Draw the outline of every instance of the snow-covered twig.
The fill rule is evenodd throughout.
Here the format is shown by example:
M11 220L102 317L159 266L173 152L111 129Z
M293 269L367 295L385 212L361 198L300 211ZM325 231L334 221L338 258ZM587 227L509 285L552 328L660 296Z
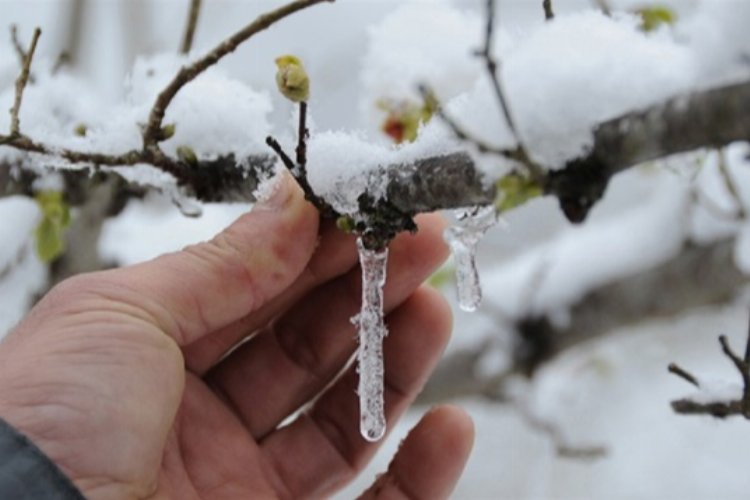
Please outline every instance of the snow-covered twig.
M315 206L324 217L337 217L339 216L326 201L316 194L309 182L307 175L307 141L309 134L307 126L307 102L301 101L299 104L299 115L298 136L297 145L295 149L296 157L296 161L291 159L280 144L274 137L270 136L266 137L266 143L277 155L303 191L307 200Z
M191 0L189 11L180 51L183 54L187 54L190 52L192 45L201 7L202 0Z
M528 171L531 176L538 182L543 179L542 168L533 161L528 153L521 137L510 109L508 101L498 74L499 64L492 50L496 10L496 0L486 0L486 22L484 46L475 54L484 60L486 71L490 79L495 98L500 107L506 122L514 137L517 145L516 158Z
M738 414L750 420L750 324L748 330L748 337L745 350L744 357L740 357L732 349L725 335L720 335L719 340L723 354L730 359L742 378L742 392L741 397L727 400L716 398L708 397L709 401L699 401L694 398L686 398L673 401L671 405L675 412L681 414L698 414L709 415L719 418L724 418ZM670 373L675 374L686 380L700 389L704 388L698 378L681 368L675 369L676 365L672 363L669 368Z
M151 109L147 123L143 133L143 149L155 151L156 157L161 154L158 147L163 118L167 108L180 89L222 58L236 49L244 42L259 32L268 28L282 19L301 10L323 2L331 2L335 0L296 0L283 6L258 16L254 21L220 43L213 49L190 65L183 66L170 82L158 95Z

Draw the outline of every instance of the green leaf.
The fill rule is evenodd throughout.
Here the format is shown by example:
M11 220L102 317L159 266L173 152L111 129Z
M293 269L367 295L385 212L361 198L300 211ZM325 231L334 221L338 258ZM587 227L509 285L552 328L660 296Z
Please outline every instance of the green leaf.
M670 25L674 24L677 19L676 13L668 7L659 5L654 5L649 7L644 7L636 10L634 13L641 17L641 22L640 29L645 32L650 32L665 24Z
M513 173L502 178L496 182L496 187L497 193L494 204L498 213L502 213L517 207L525 203L531 199L541 196L543 193L541 187L531 179L527 177Z
M61 192L51 191L43 191L36 194L35 198L42 213L42 218L35 230L36 249L38 255L43 262L48 263L59 257L65 251L65 232L71 223L70 209Z
M43 218L35 229L36 248L39 258L45 263L49 263L53 261L58 257L64 253L65 248L63 232L48 218Z

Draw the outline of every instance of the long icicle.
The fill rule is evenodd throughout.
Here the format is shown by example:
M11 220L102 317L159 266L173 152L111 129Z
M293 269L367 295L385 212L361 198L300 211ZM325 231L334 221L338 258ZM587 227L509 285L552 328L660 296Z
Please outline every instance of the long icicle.
M388 248L378 251L366 249L360 237L357 244L362 272L362 300L360 313L351 320L358 325L359 337L359 347L357 357L359 378L358 389L360 408L360 432L367 441L377 441L385 434L386 426L384 407L384 386L383 341L387 333L383 315L383 286L385 282Z

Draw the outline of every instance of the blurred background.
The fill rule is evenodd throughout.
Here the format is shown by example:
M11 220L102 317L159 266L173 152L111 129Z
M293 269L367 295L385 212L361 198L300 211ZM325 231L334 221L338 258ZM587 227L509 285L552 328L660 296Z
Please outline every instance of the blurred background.
M469 410L478 426L475 449L454 499L747 499L746 454L750 441L746 420L675 415L668 403L691 392L691 386L666 372L668 363L676 362L702 377L732 385L740 382L737 372L720 351L717 336L724 333L740 353L748 334L747 237L744 208L750 201L745 144L735 144L722 151L702 151L636 167L617 176L584 225L571 227L553 199L537 199L508 214L503 224L491 229L479 247L478 262L486 299L476 313L464 313L456 306L451 262L432 279L455 305L455 333L444 360L416 406L395 429L367 472L337 498L353 498L385 467L401 439L432 403L452 401ZM442 34L460 41L455 54L466 54L466 63L455 71L451 65L424 77L453 96L469 90L483 69L469 52L481 42L483 0L340 0L301 12L253 38L219 63L226 73L268 96L274 106L268 117L272 130L282 134L290 128L290 110L274 90L274 58L281 53L298 54L306 63L314 86L311 112L316 130L359 130L374 142L386 144L392 139L381 131L384 115L375 83L367 77L368 65L389 55L372 56L383 26L405 6L424 10L422 22L407 24L404 44ZM90 84L91 100L114 105L126 98L126 81L137 56L178 51L190 1L184 0L0 0L0 88L8 96L19 67L7 27L17 23L21 40L28 41L35 25L44 30L36 58L54 63L63 52L68 53L65 73ZM130 202L118 216L104 222L96 249L107 265L128 265L210 237L248 208L242 205L206 205L199 219L184 218L166 197L150 196ZM0 200L0 335L8 330L48 285L50 268L35 256L31 239L39 214L35 204L15 197ZM198 56L281 1L204 0L191 56ZM498 0L499 44L508 52L545 24L540 0ZM746 0L673 0L658 3L673 12L677 21L654 35L679 45L690 27L717 3L742 5ZM582 0L552 0L558 18L602 8L601 2ZM650 1L611 0L608 5L615 15L631 15ZM518 362L532 359L539 340L552 336L554 348L531 367ZM420 50L432 58L428 42Z

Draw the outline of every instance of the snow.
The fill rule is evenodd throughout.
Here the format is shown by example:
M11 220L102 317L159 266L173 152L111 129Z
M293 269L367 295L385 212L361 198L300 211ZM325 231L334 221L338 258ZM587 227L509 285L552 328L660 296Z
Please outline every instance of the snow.
M378 101L386 100L422 102L417 88L421 84L429 84L441 99L452 98L471 86L482 70L479 61L470 54L481 45L482 29L482 18L476 13L455 8L446 1L433 0L426 6L424 1L410 0L394 10L379 23L368 29L368 47L362 61L360 79L363 90L360 106L364 116L378 123L383 120L383 113L377 109Z
M687 236L687 220L684 215L689 203L689 186L680 182L669 172L646 177L652 194L649 198L640 200L640 204L614 216L592 214L590 221L586 225L569 227L548 242L526 251L493 270L489 270L483 274L485 285L485 299L489 307L511 321L529 314L560 313L583 297L590 290L619 278L631 275L666 261L676 253Z
M32 234L34 228L40 219L40 213L35 200L15 196L0 199L0 213L13 215L4 217L0 229L0 266L0 305L0 338L21 319L25 312L32 303L33 297L37 290L41 288L46 280L47 273L46 268L38 259L35 254Z
M423 129L420 140L399 146L393 146L371 142L364 132L325 131L315 134L308 142L308 179L314 191L325 199L340 213L354 215L359 211L358 196L366 190L377 198L385 196L387 172L426 156L447 154L459 149L459 144L450 132L439 124L431 124Z
M721 402L726 403L742 399L743 391L743 386L741 381L732 381L725 379L709 379L699 378L700 385L700 389L683 397L700 404L717 403Z
M151 193L142 200L132 200L119 216L108 220L103 227L100 240L99 251L104 261L117 263L124 266L148 260L162 254L178 250L190 244L209 239L241 215L249 210L249 205L241 204L202 204L202 215L199 219L187 218L175 210L169 197L156 193Z
M383 310L383 287L385 283L388 250L370 250L365 248L362 238L357 238L357 246L362 276L362 296L360 313L351 320L358 326L359 346L357 353L357 370L359 375L358 392L360 407L360 433L367 441L378 441L385 435L386 427L384 400L384 374L383 341L387 333Z

